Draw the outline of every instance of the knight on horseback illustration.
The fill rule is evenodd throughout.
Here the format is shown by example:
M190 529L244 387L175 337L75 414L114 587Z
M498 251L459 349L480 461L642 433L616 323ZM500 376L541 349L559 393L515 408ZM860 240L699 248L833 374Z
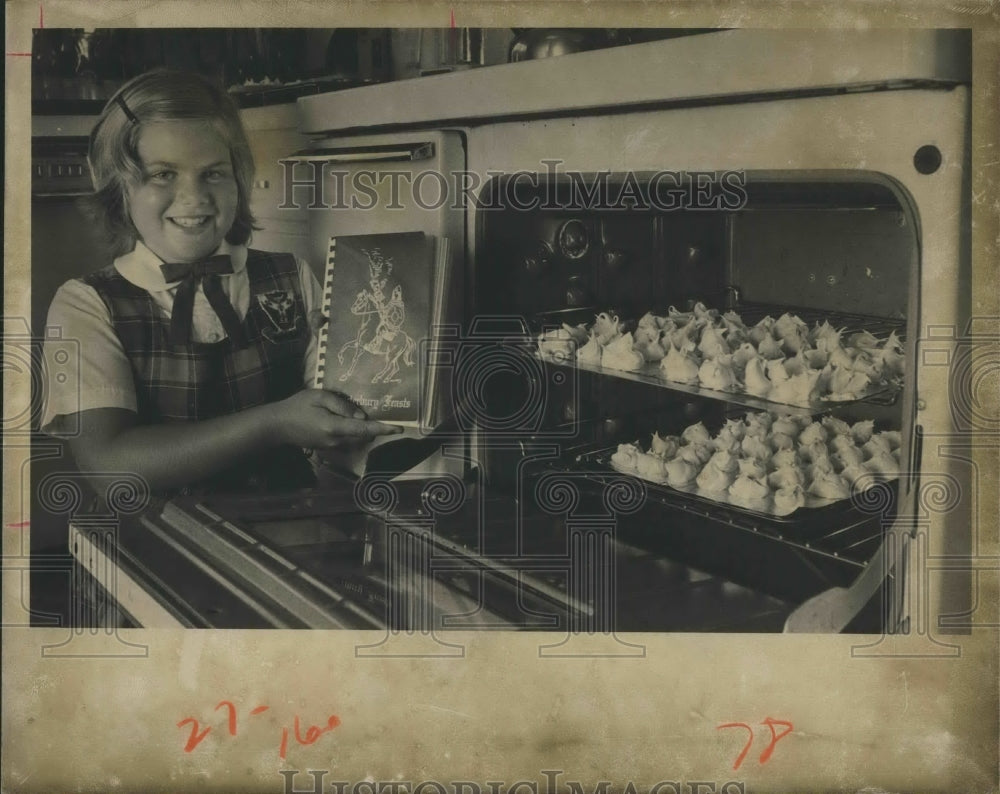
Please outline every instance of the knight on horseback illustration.
M384 292L393 265L392 258L384 258L378 248L371 250L363 249L369 260L370 286L372 290L364 289L358 293L351 309L351 313L361 318L357 336L338 351L338 359L343 365L345 352L353 347L355 353L348 369L338 378L343 382L353 375L362 352L385 357L385 365L372 377L371 382L398 382L400 358L407 367L415 364L412 354L416 346L415 341L402 329L406 317L401 285L394 286L390 297L387 301ZM365 341L366 333L374 316L378 316L378 323L370 339Z

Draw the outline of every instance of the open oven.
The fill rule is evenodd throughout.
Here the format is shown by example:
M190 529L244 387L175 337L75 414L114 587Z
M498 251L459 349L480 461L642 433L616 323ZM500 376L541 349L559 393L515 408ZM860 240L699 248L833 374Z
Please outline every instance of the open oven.
M960 615L969 609L970 580L956 567L916 594L913 577L924 575L928 559L969 553L968 468L939 443L954 431L953 398L940 347L961 344L970 319L968 35L960 31L864 32L724 31L437 80L437 85L396 87L388 105L408 108L409 131L442 127L462 134L467 168L454 188L464 203L466 316L462 342L473 352L449 366L475 484L519 501L528 516L553 512L544 492L560 477L586 503L613 525L619 546L689 566L778 601L792 614L787 629L905 631L930 597L938 614ZM810 330L834 327L844 340L876 339L893 347L895 376L875 377L854 390L775 391L768 400L747 392L742 372L725 391L666 380L649 357L632 372L577 361L576 348L556 359L539 350L538 337L577 325L592 334L597 315L616 317L634 335L644 316L688 315L698 307L752 325L789 315ZM785 515L664 482L666 475L639 478L642 507L611 511L605 493L628 472L612 460L621 443L647 449L652 435L674 438L699 421L714 437L725 425L756 414L794 417L826 429L869 424L892 440L893 459L862 488L849 476L850 496L811 500ZM348 95L299 101L305 133L382 132L387 143L401 119ZM929 508L924 493L948 483L947 509ZM652 588L646 598L668 600L670 591ZM808 65L793 74L785 63Z

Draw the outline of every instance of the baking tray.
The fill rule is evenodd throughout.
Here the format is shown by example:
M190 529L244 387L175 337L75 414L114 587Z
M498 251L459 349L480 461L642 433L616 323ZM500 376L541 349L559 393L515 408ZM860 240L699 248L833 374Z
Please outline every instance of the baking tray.
M778 538L810 540L838 532L860 522L881 518L888 513L895 498L896 479L882 481L883 486L888 486L892 495L881 511L872 512L860 510L853 497L837 500L812 497L805 505L786 515L780 516L765 510L761 510L707 496L694 484L689 488L677 488L668 484L642 478L633 472L619 471L611 462L611 457L618 448L616 444L576 453L573 459L550 463L549 468L585 474L600 482L612 476L630 476L644 484L647 503L655 502L728 524L741 526L755 532L762 531Z
M596 364L587 364L542 353L536 349L536 355L543 361L558 366L574 367L581 370L669 389L674 391L764 410L780 406L787 412L798 414L812 414L862 403L895 404L901 389L900 385L891 383L874 386L853 400L820 399L797 406L754 396L741 391L721 391L665 380L660 374L659 363L649 363L637 371L631 372L606 368ZM769 315L776 318L787 312L796 315L809 326L826 321L835 327L843 329L845 335L867 331L880 338L886 338L894 332L901 341L905 339L905 318L885 318L852 313L821 310L804 307L748 302L743 302L733 308L749 327ZM573 320L581 321L581 310L575 309L570 312L551 312L539 315L535 318L539 328Z

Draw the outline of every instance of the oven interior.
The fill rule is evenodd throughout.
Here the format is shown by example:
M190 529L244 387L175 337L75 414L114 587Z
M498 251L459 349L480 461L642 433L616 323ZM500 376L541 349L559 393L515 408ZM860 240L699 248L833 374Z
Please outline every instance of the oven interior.
M723 182L725 175L691 175L672 183L659 202L645 200L663 187L628 175L594 175L592 180L495 178L484 190L476 220L476 262L467 300L473 308L470 338L485 318L514 318L522 328L523 367L501 367L483 381L480 427L502 427L502 432L480 432L478 454L492 492L533 493L526 481L561 472L595 495L616 474L609 461L618 444L676 434L699 420L714 433L728 420L761 410L854 422L873 419L878 429L904 431L902 386L876 391L861 399L800 408L621 376L538 361L536 335L563 324L592 323L598 312L612 313L633 324L647 311L665 315L671 306L685 312L698 301L719 311L736 311L748 325L792 311L810 326L825 321L849 334L865 329L882 340L892 332L905 341L919 250L917 220L903 193L883 175L855 172L745 174L739 206L705 186ZM890 479L864 500L855 498L778 517L700 498L653 482L644 482L646 500L639 510L614 517L617 534L624 541L794 605L831 587L848 585L860 574L880 544L897 511L898 481ZM532 448L557 448L539 456L538 464L525 464ZM879 620L879 607L873 606L867 619ZM522 423L498 420L524 416Z

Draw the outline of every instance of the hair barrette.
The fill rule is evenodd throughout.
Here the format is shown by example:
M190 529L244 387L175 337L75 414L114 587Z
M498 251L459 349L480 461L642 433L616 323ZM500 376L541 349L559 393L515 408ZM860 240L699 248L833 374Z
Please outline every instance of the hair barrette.
M115 96L115 100L122 110L128 119L133 124L138 124L139 120L127 105L122 95L119 94Z

